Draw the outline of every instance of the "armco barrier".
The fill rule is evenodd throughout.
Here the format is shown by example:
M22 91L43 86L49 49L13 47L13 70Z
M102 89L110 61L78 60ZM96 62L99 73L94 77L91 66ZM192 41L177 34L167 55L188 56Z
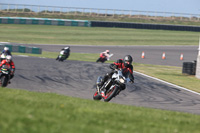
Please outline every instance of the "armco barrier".
M143 29L147 29L164 30L169 30L186 31L195 31L200 32L200 26L191 26L175 25L171 25L157 24L153 24L137 23L133 23L117 22L111 22L95 21L91 21L91 27L109 27L124 28L128 28Z
M43 25L55 25L70 26L74 26L89 27L91 26L90 21L84 20L78 20L62 19L56 19L40 18L34 18L18 17L0 17L0 24L26 24Z
M49 25L68 26L72 26L91 27L110 27L123 28L127 28L144 29L148 29L163 30L167 30L186 31L193 31L200 32L200 26L192 26L174 25L158 24L154 24L136 23L116 22L109 22L97 21L79 20L61 19L57 19L39 18L35 18L17 17L0 17L0 24L24 24L43 25Z
M3 47L8 47L11 52L27 53L36 54L42 54L42 49L37 47L32 47L20 46L16 45L4 44L0 44L0 51L1 51L5 48Z

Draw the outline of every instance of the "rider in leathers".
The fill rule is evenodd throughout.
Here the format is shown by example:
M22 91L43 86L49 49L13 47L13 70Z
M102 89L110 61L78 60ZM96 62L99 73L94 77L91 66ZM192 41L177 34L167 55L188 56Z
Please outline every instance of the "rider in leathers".
M134 83L133 69L132 62L133 59L132 58L130 55L127 55L123 58L125 59L118 59L116 63L115 61L114 63L110 65L110 67L112 70L111 72L106 74L102 80L102 81L99 85L100 87L112 76L114 72L113 70L117 69L121 69L123 74L124 75L129 76L129 77L131 81L129 82ZM125 85L122 89L123 90L125 89Z
M5 60L1 61L0 65L0 69L3 65L9 65L7 66L11 67L10 79L12 79L14 76L15 69L15 65L13 61L12 60L12 56L11 55L7 55ZM10 84L10 81L9 82Z

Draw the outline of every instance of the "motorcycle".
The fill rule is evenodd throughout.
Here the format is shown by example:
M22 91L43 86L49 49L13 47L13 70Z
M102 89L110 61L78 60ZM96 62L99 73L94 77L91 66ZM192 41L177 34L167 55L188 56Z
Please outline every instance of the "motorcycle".
M121 70L115 70L115 71L111 78L110 78L100 87L99 85L102 81L103 76L99 76L97 79L96 86L96 90L93 96L93 99L96 100L101 100L103 97L104 101L104 102L108 102L113 98L118 95L121 91L121 90L125 89L126 85L126 83L130 82L130 78L129 80L128 75L129 74L123 75Z
M55 59L62 62L68 58L68 57L65 53L64 51L61 51L57 58Z
M11 70L9 66L7 65L3 65L0 70L0 86L2 87L6 87L8 84L10 80L10 76Z
M100 62L103 63L108 60L111 59L109 58L113 56L113 54L109 54L109 56L108 57L102 54L100 54L100 56L97 60L96 62Z

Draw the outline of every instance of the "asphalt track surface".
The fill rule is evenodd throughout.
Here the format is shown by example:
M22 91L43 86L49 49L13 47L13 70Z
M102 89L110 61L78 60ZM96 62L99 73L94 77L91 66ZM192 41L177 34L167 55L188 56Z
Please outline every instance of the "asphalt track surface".
M97 63L78 61L72 61L68 60L63 62L59 62L54 59L32 57L14 56L13 59L15 63L16 67L15 77L12 79L11 84L8 85L9 88L18 88L27 90L31 91L44 92L56 93L69 96L87 99L93 100L93 95L95 91L95 83L98 76L110 71L108 64ZM200 95L168 85L156 80L149 78L143 76L135 73L135 84L128 84L126 89L120 93L117 97L113 98L110 102L121 104L138 106L154 108L184 112L196 114L200 114Z
M183 65L183 62L192 62L197 59L198 51L198 46L90 46L84 45L86 46L80 45L49 45L31 44L27 44L29 45L21 44L24 46L29 46L38 47L42 48L43 51L56 52L60 53L59 52L62 48L66 46L70 46L71 50L71 52L76 53L99 53L106 50L107 49L111 51L109 52L114 54L111 58L111 60L115 61L116 60L123 57L128 54L132 55L133 59L134 62L139 63L149 64L162 65L175 66L179 66L179 67ZM141 59L142 52L146 53L145 54L145 59ZM164 60L162 59L162 55L164 51L166 59ZM183 54L183 60L180 60L180 55ZM17 45L21 45L19 44L14 44Z

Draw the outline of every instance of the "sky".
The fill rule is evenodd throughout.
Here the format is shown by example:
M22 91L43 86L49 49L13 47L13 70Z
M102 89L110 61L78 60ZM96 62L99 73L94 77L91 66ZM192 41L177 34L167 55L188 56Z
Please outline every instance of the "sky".
M0 0L0 3L17 4L39 5L50 6L54 6L71 7L90 8L110 9L130 10L148 11L167 12L183 13L196 14L200 14L200 0Z

